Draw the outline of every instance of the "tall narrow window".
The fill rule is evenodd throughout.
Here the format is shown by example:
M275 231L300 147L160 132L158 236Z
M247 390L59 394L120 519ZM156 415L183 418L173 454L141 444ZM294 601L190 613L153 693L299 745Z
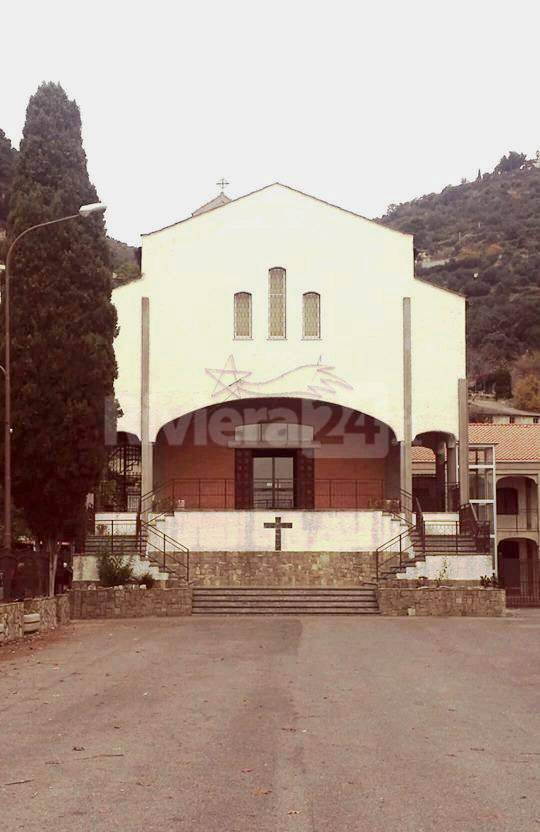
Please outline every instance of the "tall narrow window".
M238 339L250 339L252 336L252 297L250 293L244 292L235 293L234 300L234 337Z
M286 274L285 269L277 267L270 269L269 275L269 338L274 339L284 339L286 336Z
M308 292L303 295L303 337L307 339L320 339L320 294L313 292Z

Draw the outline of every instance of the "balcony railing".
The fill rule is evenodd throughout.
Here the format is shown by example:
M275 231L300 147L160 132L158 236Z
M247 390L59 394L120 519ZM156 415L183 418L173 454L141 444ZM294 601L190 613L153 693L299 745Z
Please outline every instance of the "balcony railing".
M530 511L514 514L497 514L497 529L504 532L511 531L539 531L539 518L537 512Z
M235 481L231 478L177 478L164 484L141 498L141 512L169 513L191 510L235 510ZM314 479L313 510L383 510L399 513L402 504L398 498L386 498L383 493L382 483L378 481L335 479ZM306 505L300 505L296 489L298 484L291 479L274 480L270 479L257 479L252 482L253 509L291 509L308 510Z

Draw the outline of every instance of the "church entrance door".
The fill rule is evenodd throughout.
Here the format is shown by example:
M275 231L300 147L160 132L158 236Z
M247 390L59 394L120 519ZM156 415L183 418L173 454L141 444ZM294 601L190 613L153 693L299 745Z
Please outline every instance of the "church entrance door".
M295 455L289 451L278 452L274 451L253 451L253 509L293 509L295 505Z

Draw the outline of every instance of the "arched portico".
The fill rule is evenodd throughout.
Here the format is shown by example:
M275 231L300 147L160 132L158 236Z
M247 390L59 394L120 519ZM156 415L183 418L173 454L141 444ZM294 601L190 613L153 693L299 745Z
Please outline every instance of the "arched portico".
M540 566L538 542L530 537L515 537L510 536L500 539L497 548L499 581L506 590L507 596L507 602L509 606L540 606Z
M499 539L512 533L526 536L527 532L532 532L538 535L539 526L538 507L538 486L535 476L524 474L513 474L498 476L496 485L497 495L497 528L499 532Z
M433 430L417 434L413 442L413 446L426 448L433 452L434 460L434 471L416 473L413 477L413 494L419 501L424 511L442 512L458 510L460 501L459 494L457 441L455 435L446 432Z
M394 429L372 416L322 401L290 398L238 399L198 410L164 425L158 433L153 450L155 505L167 503L178 510L269 509L373 509L398 504L400 493L400 457Z

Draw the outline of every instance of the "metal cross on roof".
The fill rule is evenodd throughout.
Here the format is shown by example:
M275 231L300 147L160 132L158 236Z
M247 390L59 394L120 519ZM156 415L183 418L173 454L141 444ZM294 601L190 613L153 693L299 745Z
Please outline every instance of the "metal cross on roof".
M229 185L230 183L222 177L223 178L216 183L221 189L221 193L225 192L224 191L225 186Z

